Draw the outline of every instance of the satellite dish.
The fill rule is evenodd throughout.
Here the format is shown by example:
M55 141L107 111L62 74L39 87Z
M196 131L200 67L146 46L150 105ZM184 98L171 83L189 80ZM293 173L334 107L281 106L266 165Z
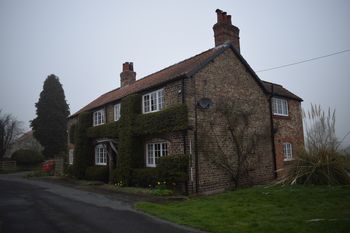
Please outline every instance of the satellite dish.
M212 99L207 98L203 98L198 101L198 106L203 109L209 109L213 104L214 103L210 100Z

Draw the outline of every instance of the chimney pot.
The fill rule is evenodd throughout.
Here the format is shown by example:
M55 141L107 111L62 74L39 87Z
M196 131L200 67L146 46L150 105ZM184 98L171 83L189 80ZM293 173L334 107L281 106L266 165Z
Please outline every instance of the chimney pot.
M127 62L123 63L122 67L122 71L126 71L129 70L129 64L130 63Z
M227 22L230 26L231 24L232 26L231 15L227 15Z
M133 63L131 62L124 62L122 66L122 72L120 74L120 79L121 87L123 87L131 84L135 82L136 80L136 72L134 72L133 67Z
M223 44L227 42L231 42L238 52L240 51L239 34L239 28L233 25L232 24L231 19L231 15L227 15L227 12L223 12L222 10L218 9L216 10L217 16L217 23L213 26L215 41L215 46L218 46Z

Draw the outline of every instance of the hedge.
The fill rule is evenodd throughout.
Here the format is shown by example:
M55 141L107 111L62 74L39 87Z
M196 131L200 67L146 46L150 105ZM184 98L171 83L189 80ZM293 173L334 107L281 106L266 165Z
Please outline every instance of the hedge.
M113 138L117 138L118 136L119 126L118 122L110 122L112 123L108 123L101 125L88 128L87 132L87 136L90 138L106 138L104 137Z
M109 174L108 167L106 166L89 166L91 167L87 167L85 174L85 178L88 180L99 181L107 183L108 181Z
M137 169L133 169L132 171L131 180L131 184L132 186L141 187L154 187L160 180L159 176L159 172L158 168L141 168Z
M177 131L186 129L188 126L187 108L185 104L181 104L170 107L158 112L138 115L136 119L135 126L133 130L136 135L146 135L159 133L163 133Z
M22 165L33 165L41 163L44 159L44 157L40 152L32 150L26 149L21 149L16 151L11 155L12 159L16 161L17 164Z

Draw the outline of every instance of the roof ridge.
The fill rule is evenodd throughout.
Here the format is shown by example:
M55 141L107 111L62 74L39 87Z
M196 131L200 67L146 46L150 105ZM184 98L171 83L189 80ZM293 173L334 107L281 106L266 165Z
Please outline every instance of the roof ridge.
M213 47L211 48L206 50L193 56L188 58L181 61L168 66L160 70L147 75L141 78L136 80L135 82L137 82L144 79L161 72L174 66L178 65L194 58L200 56L205 53L210 51L211 50L215 49L217 47Z
M271 82L263 80L261 80L262 82L270 84L279 86L283 87L283 85L276 83Z

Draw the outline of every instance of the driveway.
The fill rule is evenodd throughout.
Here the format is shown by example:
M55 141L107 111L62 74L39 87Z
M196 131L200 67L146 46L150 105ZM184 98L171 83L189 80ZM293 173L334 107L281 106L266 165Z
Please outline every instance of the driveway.
M41 181L23 179L20 174L15 175L0 175L0 233L42 232L49 233L66 233L70 232L75 233L94 233L98 232L105 233L109 232L132 233L156 233L164 232L169 233L192 232L200 232L188 228L169 223L147 215L137 211L132 208L133 201L128 201L128 198L119 197L105 195Z

